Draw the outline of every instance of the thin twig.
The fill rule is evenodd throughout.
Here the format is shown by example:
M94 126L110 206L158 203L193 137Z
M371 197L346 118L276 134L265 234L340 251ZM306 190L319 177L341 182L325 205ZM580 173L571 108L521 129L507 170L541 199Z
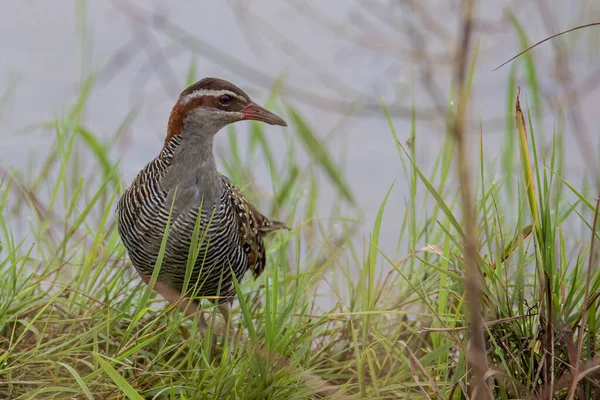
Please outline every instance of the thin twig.
M593 224L592 227L590 248L588 262L588 269L586 279L586 283L583 306L581 313L578 331L578 336L576 356L577 361L573 373L573 380L569 392L568 399L573 399L579 382L582 378L579 371L579 360L581 360L583 339L585 332L585 319L589 305L588 303L591 279L592 275L594 250L595 236L600 205L600 193L596 200L596 204Z
M456 51L455 77L457 85L458 103L457 111L452 126L452 132L457 143L458 174L459 175L465 233L464 241L465 261L465 289L469 312L470 326L470 338L467 350L467 359L471 370L473 382L471 393L471 397L475 399L492 399L492 393L485 379L488 369L486 346L484 336L484 325L481 313L481 299L480 272L478 262L478 249L474 202L472 196L469 149L468 149L464 123L468 100L466 89L469 65L468 60L473 26L474 0L462 0L462 27Z
M167 18L155 12L142 8L130 1L119 1L113 0L114 7L125 16L136 22L161 32L180 45L193 52L209 59L226 69L255 83L264 87L271 87L273 82L272 76L246 63L229 53L190 33ZM361 97L361 93L357 92L349 98L336 98L313 92L297 86L286 84L281 90L283 94L309 106L318 108L323 111L340 113L355 107L354 103L355 99ZM364 102L360 108L356 109L354 116L372 117L381 115L381 105L379 101ZM413 111L411 107L404 107L396 104L389 107L389 111L391 115L408 118L413 118ZM430 121L440 118L435 109L421 109L416 111L417 118Z
M600 25L600 21L592 23L581 25L575 27L559 33L550 36L538 42L517 54L497 67L491 71L496 71L525 53L543 43L559 36L581 29L593 26Z

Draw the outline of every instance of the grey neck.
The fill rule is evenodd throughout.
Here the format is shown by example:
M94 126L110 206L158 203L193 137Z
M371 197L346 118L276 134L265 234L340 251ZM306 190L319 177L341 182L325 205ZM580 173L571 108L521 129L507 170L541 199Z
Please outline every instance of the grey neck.
M214 137L218 129L210 126L197 119L190 119L185 121L181 136L181 142L174 152L170 168L164 178L165 189L168 188L172 192L177 188L175 207L180 211L188 207L198 207L202 203L205 210L219 205L222 192L220 172L219 174L213 152L213 145Z

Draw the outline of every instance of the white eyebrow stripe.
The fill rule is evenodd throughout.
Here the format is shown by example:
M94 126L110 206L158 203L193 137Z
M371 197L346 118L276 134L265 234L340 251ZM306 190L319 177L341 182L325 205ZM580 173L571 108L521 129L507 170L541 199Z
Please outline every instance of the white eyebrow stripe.
M223 95L228 95L239 99L243 98L241 96L231 91L227 90L197 90L187 95L180 100L181 103L185 105L189 102L194 99L206 96L219 97Z

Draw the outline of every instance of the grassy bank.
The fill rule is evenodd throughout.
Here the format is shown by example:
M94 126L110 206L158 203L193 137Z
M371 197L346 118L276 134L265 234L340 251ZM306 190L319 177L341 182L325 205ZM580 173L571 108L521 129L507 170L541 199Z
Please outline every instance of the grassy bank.
M129 120L105 144L81 120L92 81L88 82L71 111L44 127L56 137L53 147L31 175L12 170L0 172L0 397L14 399L39 398L186 398L246 398L250 399L361 398L464 399L470 391L468 330L462 222L457 182L452 173L456 159L456 142L448 135L430 173L425 174L415 161L418 124L414 122L409 145L399 138L390 119L389 141L398 148L398 161L410 191L392 201L407 211L396 228L400 257L380 251L381 227L392 198L383 197L376 219L361 227L346 215L360 215L353 205L352 188L320 139L300 114L273 95L271 105L281 109L290 123L284 160L275 158L259 124L252 125L249 147L239 147L234 129L228 132L228 148L221 160L222 168L267 215L293 223L293 229L269 240L267 271L255 282L248 276L241 284L232 323L247 340L220 334L203 339L195 331L196 322L164 303L138 281L114 227L114 205L123 187L111 144L125 129ZM571 393L589 399L600 397L598 318L600 281L591 232L596 230L597 205L581 183L563 180L562 132L535 132L530 117L515 111L516 83L511 80L507 96L509 126L502 154L492 161L483 152L483 129L472 160L482 307L489 378L495 399L567 397ZM317 215L323 179L337 189L331 209L352 210L329 216ZM272 189L253 185L253 161L261 160L271 173ZM93 173L81 177L80 165L94 166ZM328 293L331 305L324 311L320 293ZM308 167L297 161L300 153L310 156Z

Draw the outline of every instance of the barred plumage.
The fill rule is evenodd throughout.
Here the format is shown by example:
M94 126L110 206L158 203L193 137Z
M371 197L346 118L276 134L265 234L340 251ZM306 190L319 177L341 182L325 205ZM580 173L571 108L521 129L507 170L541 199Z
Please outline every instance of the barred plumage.
M159 254L164 232L170 213L172 217L159 278L180 293L183 289L188 256L201 203L185 212L174 208L168 200L168 189L161 187L161 182L172 163L174 152L181 143L181 136L173 136L160 154L143 169L118 202L118 229L133 265L142 276L151 276ZM199 252L192 271L190 282L196 284L196 296L219 296L219 301L230 301L235 293L232 277L232 270L239 281L250 267L256 277L263 271L265 264L265 252L263 238L266 233L285 227L283 223L270 221L255 209L227 177L221 175L222 191L218 207L202 207L198 233L199 243Z
M119 201L117 209L118 217L118 231L134 266L145 282L149 282L156 266L167 227L166 246L154 289L170 302L175 303L189 315L198 312L197 297L212 297L219 305L219 309L225 318L229 318L231 301L235 294L233 275L240 281L249 268L257 277L265 268L265 250L263 240L266 233L287 227L283 223L269 220L255 209L228 178L218 172L213 152L213 137L226 125L243 120L255 120L274 125L288 126L281 118L253 102L248 95L231 83L215 78L204 78L182 92L170 115L166 137L161 153L141 171ZM199 329L206 333L206 323L201 314Z

